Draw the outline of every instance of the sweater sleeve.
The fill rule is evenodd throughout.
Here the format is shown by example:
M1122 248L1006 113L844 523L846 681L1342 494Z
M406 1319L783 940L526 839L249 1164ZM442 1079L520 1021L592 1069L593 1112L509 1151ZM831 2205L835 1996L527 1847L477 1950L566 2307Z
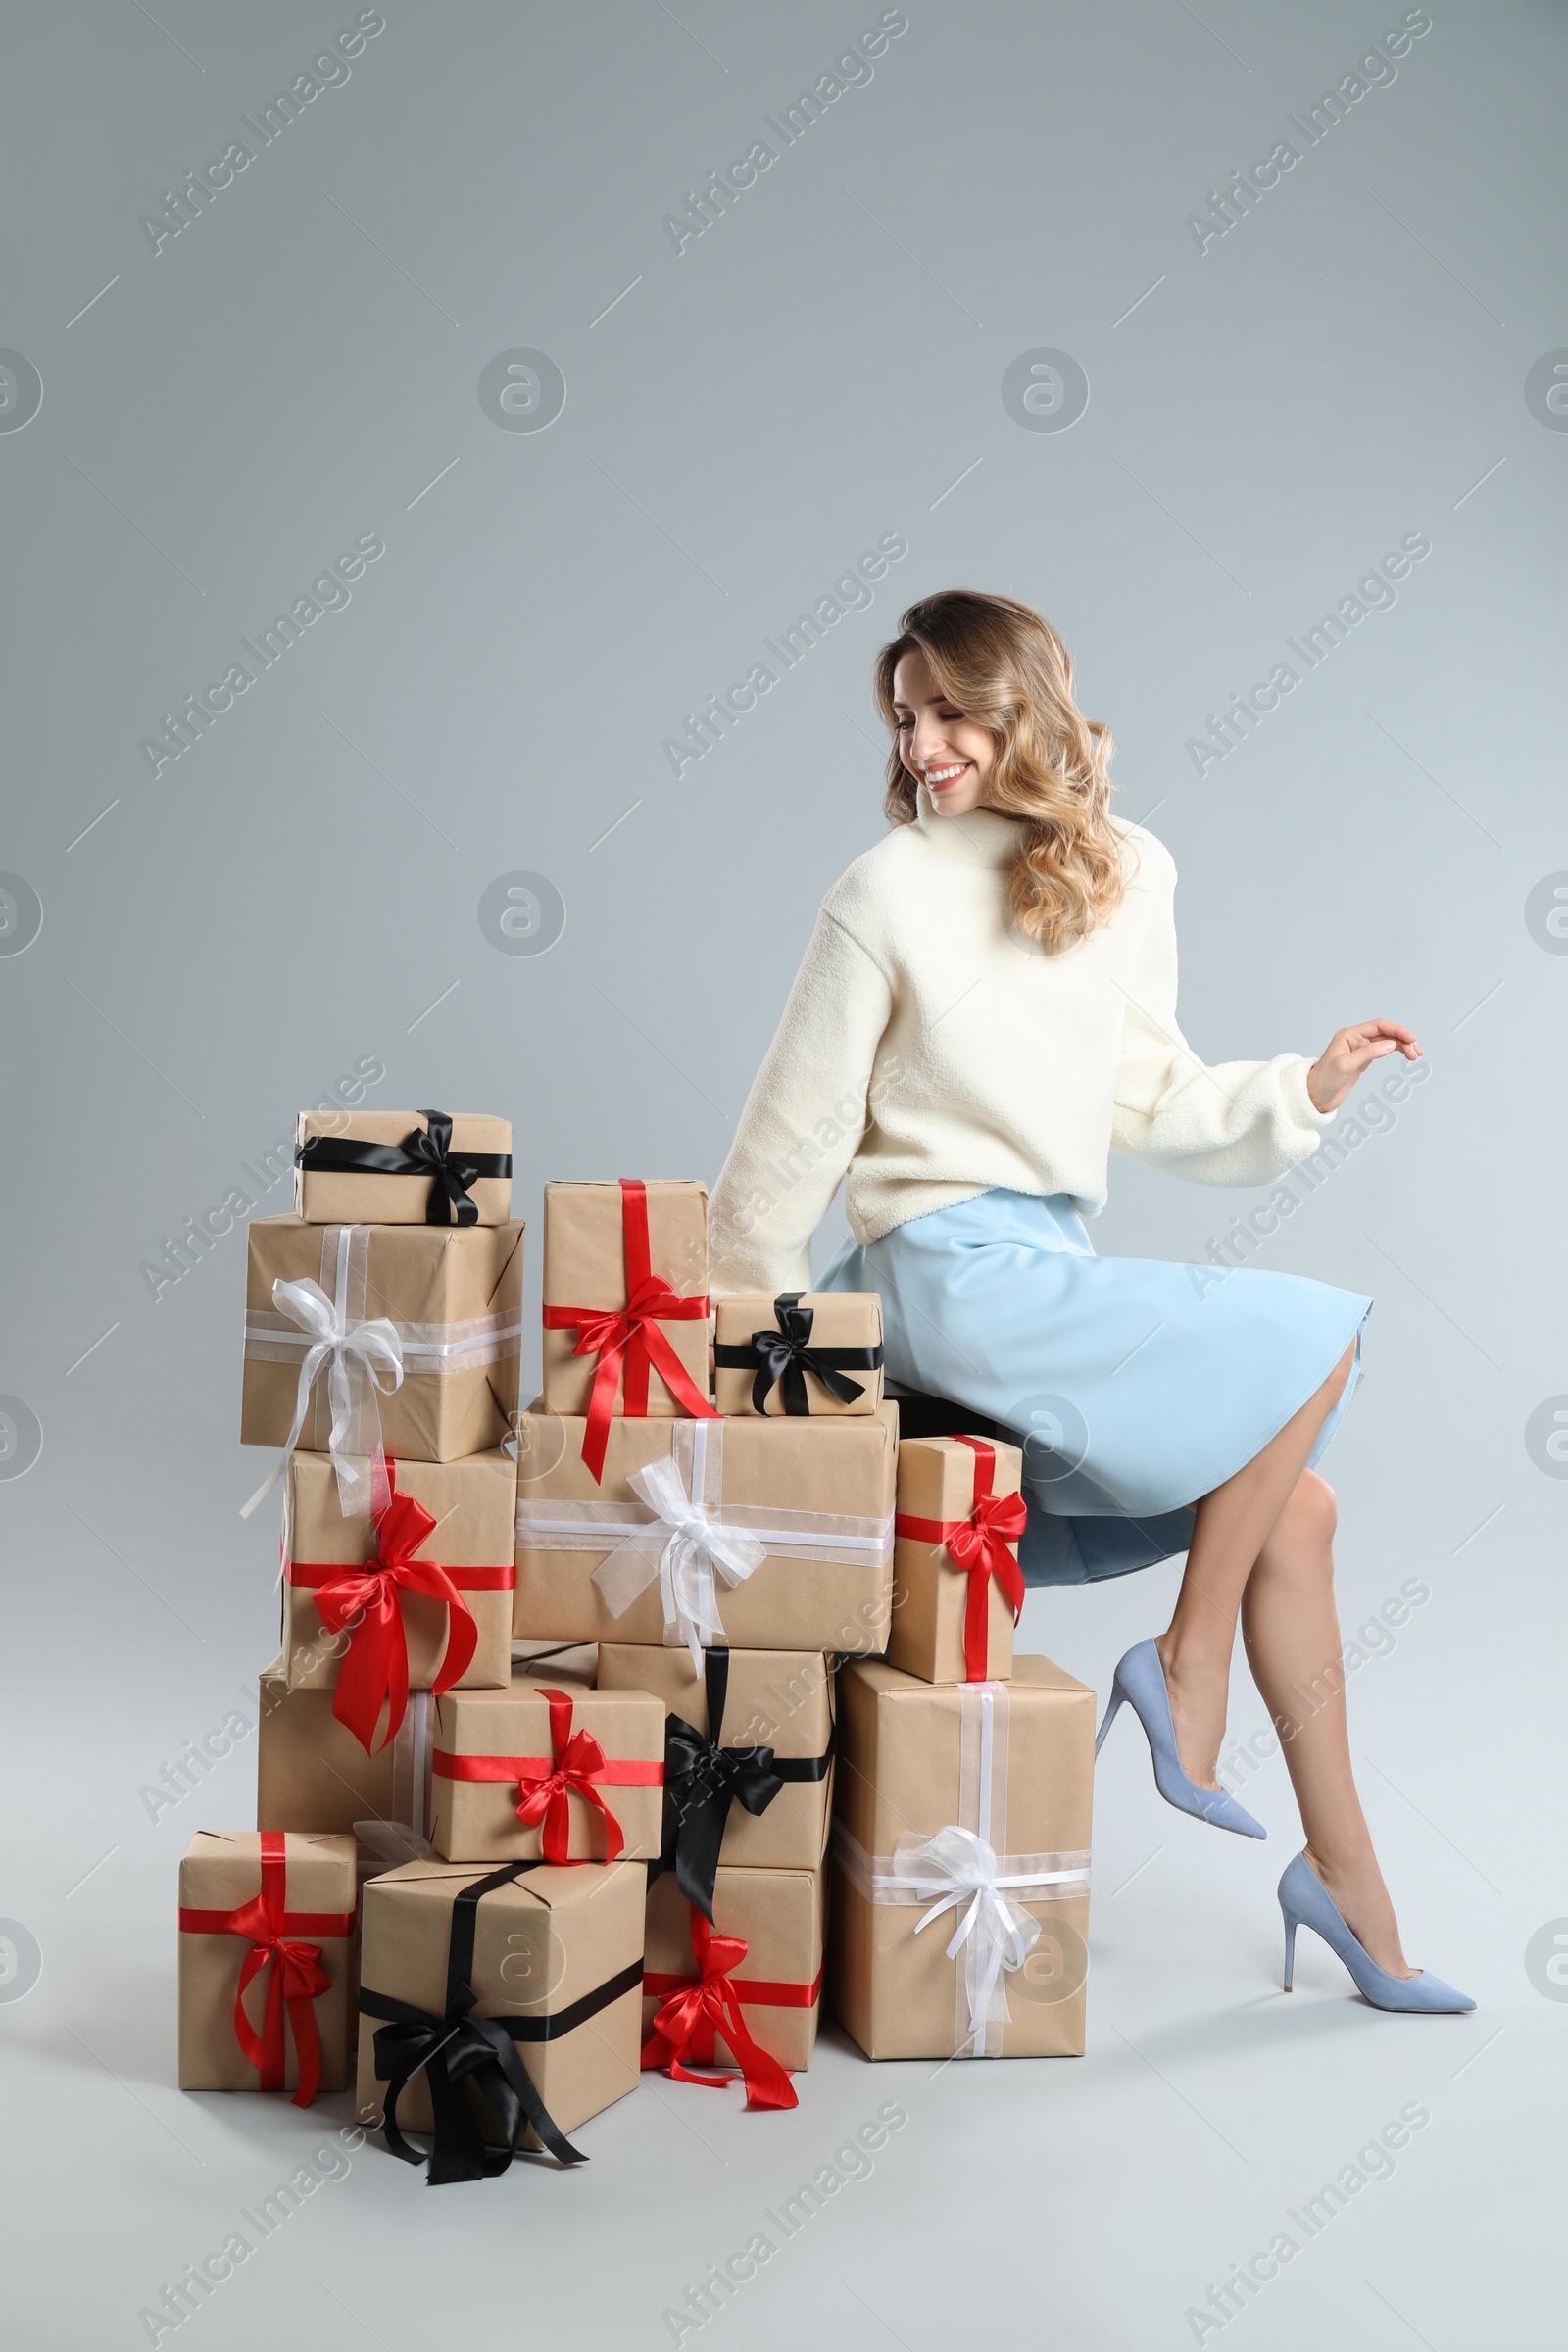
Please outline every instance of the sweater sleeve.
M854 1156L868 1123L868 1097L876 1052L892 1012L892 992L880 966L825 909L819 917L771 1045L754 1084L710 1201L710 1294L809 1287L808 1244Z
M1309 1156L1336 1114L1317 1111L1306 1089L1307 1056L1288 1053L1265 1062L1235 1061L1205 1066L1188 1046L1176 1022L1177 948L1174 915L1175 869L1167 855L1153 882L1154 904L1126 1002L1116 1080L1111 1149L1198 1182L1245 1187L1269 1182Z

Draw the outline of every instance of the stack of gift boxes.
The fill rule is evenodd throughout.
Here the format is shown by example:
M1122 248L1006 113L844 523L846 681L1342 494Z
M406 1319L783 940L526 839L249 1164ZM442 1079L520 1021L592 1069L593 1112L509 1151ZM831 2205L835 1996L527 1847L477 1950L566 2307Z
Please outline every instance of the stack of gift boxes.
M339 2089L353 2080L362 2120L442 2180L498 2173L521 2147L578 2160L566 2135L659 2066L687 2081L742 2081L752 2105L793 2106L824 1996L869 2057L1067 2053L1082 2050L1092 1693L1044 1659L1012 1658L1022 1509L1017 1449L961 1438L899 1442L896 1404L883 1400L881 1302L873 1293L720 1298L710 1393L707 1195L699 1182L553 1183L545 1188L543 1393L519 1412L522 1225L510 1220L510 1131L503 1121L429 1112L300 1120L295 1214L251 1225L241 1437L278 1449L282 1503L282 1654L263 1676L257 1833L198 1836L180 1869L180 2082L190 2088Z

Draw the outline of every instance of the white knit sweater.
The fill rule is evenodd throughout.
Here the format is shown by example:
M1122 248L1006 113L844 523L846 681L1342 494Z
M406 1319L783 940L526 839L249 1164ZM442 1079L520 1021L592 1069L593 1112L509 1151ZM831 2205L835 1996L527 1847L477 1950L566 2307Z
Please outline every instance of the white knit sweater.
M1104 1206L1110 1149L1206 1183L1246 1186L1268 1182L1310 1154L1331 1118L1310 1102L1304 1055L1204 1066L1182 1039L1176 1017L1175 865L1165 846L1140 826L1122 826L1131 883L1113 917L1070 950L1048 955L1010 927L1005 876L1018 843L1016 821L984 808L960 819L936 816L922 789L920 814L856 860L823 900L813 935L711 1199L712 1293L808 1287L808 1244L847 1170L848 1222L860 1242L997 1186L1039 1196L1067 1193L1086 1216Z

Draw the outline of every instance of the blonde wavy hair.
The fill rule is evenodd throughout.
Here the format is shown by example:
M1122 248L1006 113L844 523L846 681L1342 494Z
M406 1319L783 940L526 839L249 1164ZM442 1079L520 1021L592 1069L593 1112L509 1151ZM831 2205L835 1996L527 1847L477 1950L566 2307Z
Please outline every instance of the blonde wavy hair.
M942 690L966 718L986 728L998 748L986 790L988 805L1026 821L1008 884L1015 926L1049 953L1072 947L1108 919L1122 900L1128 876L1122 838L1109 817L1111 732L1104 723L1085 718L1073 699L1073 664L1057 632L1034 610L1009 598L952 589L921 599L901 614L900 633L876 658L875 698L894 738L888 764L884 811L894 824L911 823L918 814L917 779L903 762L894 705L894 677L898 662L914 650L924 654Z

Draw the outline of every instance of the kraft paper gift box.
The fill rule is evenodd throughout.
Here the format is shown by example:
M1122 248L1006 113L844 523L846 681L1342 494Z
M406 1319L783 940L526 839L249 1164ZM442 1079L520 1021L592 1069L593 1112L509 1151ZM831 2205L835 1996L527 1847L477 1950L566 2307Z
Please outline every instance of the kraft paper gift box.
M659 1417L709 1412L708 1195L703 1183L683 1180L548 1183L544 1195L543 1388L545 1406L556 1414L586 1417L587 1457L597 1466L611 1414Z
M344 1449L350 1501L364 1491L353 1466L380 1446L401 1460L450 1461L496 1446L513 1432L518 1399L524 1235L520 1221L493 1227L318 1225L284 1216L250 1221L241 1436L245 1444L320 1452L331 1450L333 1370L346 1380L353 1433Z
M415 1690L396 1736L370 1755L332 1712L334 1691L322 1689L290 1690L281 1655L260 1678L260 1713L257 1730L257 1829L354 1835L381 1856L378 1868L421 1849L427 1817L429 1767L429 1696Z
M204 1831L192 1838L179 1867L178 2005L178 2080L181 2089L290 2090L297 2105L309 2105L317 2090L341 2090L347 2083L353 1995L357 1892L355 1841L351 1836Z
M740 2070L752 2104L783 2107L797 2104L786 2075L808 2067L816 2036L823 1975L826 1871L758 1869L720 1865L714 1891L714 1928L686 1900L671 1873L651 1882L648 1888L643 2064L701 2077L713 2069Z
M514 1632L518 1637L651 1644L875 1653L885 1647L892 1600L892 1522L896 1469L897 1407L886 1403L874 1415L812 1419L612 1420L601 1480L581 1460L581 1420L523 1414L520 1436Z
M870 1415L883 1399L883 1321L879 1294L808 1293L732 1294L714 1303L715 1362L714 1400L724 1415Z
M895 1564L895 1602L887 1656L891 1665L932 1683L1007 1679L1011 1672L1014 1626L1025 1592L1016 1553L1027 1510L1021 1494L1022 1450L1008 1444L954 1437L903 1441L899 1449Z
M447 1114L440 1112L303 1111L297 1121L294 1184L294 1214L316 1224L409 1224L504 1226L511 1217L512 1132L509 1120L484 1114Z
M1078 2055L1083 2053L1095 1695L1045 1657L1015 1656L1011 1682L933 1686L878 1661L850 1661L839 1673L840 1774L829 1980L832 2009L870 2059ZM954 1958L947 1947L968 1919L968 1933Z
M543 1667L514 1675L509 1690L490 1692L455 1690L434 1701L430 1838L436 1852L450 1859L543 1859L554 1864L650 1859L661 1849L665 1713L659 1699L642 1689L597 1690Z
M393 1461L386 1465L391 1494L384 1511L343 1516L330 1458L296 1451L285 1472L282 1568L284 1663L292 1689L335 1689L334 1711L368 1749L388 1735L393 1691L463 1686L506 1689L511 1673L513 1544L515 1468L509 1454L500 1448L451 1462Z
M357 2118L368 2129L385 2123L389 2148L418 2162L401 2134L433 2131L432 2080L441 2115L429 2174L432 2184L504 2168L505 2157L482 2158L480 2144L504 2148L504 2081L494 2042L474 2031L474 2021L493 2021L513 2044L530 2085L529 2128L517 2144L578 2154L560 2138L635 2087L638 2082L646 1872L640 1862L562 1868L516 1862L494 1867L430 1858L370 1879L364 1889ZM391 2071L378 2070L376 2042L380 2043Z
M604 1643L599 1650L599 1690L637 1689L654 1693L665 1717L662 1868L673 1870L686 1897L711 1916L714 1864L814 1871L825 1854L833 1789L833 1682L829 1660L820 1652L708 1649L699 1672L685 1649Z

